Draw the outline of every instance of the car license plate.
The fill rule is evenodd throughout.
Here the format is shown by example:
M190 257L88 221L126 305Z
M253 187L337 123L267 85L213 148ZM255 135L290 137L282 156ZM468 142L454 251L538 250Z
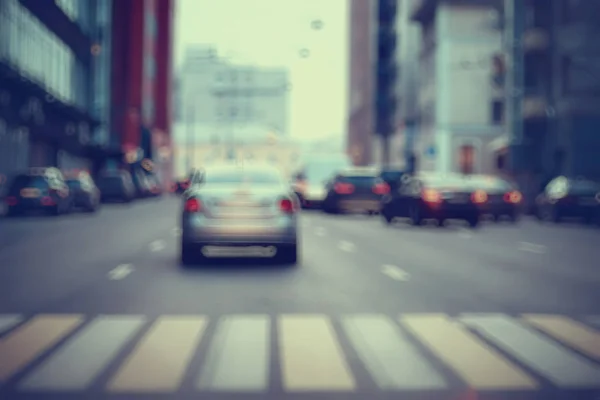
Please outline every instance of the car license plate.
M348 200L341 203L342 208L353 210L368 210L378 208L379 202L371 200Z
M20 191L21 198L38 198L39 196L39 189L25 188Z

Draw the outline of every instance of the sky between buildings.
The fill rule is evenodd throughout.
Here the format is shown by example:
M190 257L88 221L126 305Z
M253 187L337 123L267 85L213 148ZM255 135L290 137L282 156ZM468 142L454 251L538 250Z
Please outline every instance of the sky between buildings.
M265 66L283 66L289 68L292 83L290 126L292 136L296 139L313 139L334 134L341 136L345 134L347 99L347 25L348 7L347 0L176 0L175 55L175 69L181 64L186 46L193 44L215 44L220 55L231 57L232 62ZM323 29L316 31L311 29L311 21L317 19L323 21ZM298 55L303 48L310 50L310 57L303 59Z

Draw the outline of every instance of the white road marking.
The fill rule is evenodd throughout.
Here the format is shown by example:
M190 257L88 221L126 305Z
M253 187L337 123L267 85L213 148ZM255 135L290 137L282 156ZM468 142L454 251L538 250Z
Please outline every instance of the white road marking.
M343 251L350 252L354 251L355 247L353 243L346 241L340 241L339 246L339 248Z
M318 236L325 236L326 232L326 230L322 227L317 227L315 230L315 234Z
M519 250L524 251L526 251L538 254L545 254L547 249L546 246L527 242L519 242L519 247L518 245Z
M151 242L149 247L151 251L156 252L163 250L165 248L165 244L163 240L157 240L153 242Z
M172 229L172 234L177 237L181 236L181 232L182 233L180 228L178 227L176 227Z
M121 280L123 279L133 272L134 268L133 265L129 264L121 264L112 270L108 273L109 279L114 280Z
M392 265L383 265L381 268L381 272L385 275L392 279L399 281L408 281L410 278L410 274L402 269L396 266Z

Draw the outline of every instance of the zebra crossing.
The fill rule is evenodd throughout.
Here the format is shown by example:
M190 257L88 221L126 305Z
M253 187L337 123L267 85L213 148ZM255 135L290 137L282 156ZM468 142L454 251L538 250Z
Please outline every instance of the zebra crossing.
M109 393L171 393L179 390L193 360L200 360L194 379L194 391L206 392L264 393L272 389L272 369L278 369L281 389L291 393L315 393L354 392L362 390L355 371L366 371L372 384L381 391L450 390L457 380L466 387L482 391L526 390L535 391L548 384L559 389L600 389L600 330L596 327L599 317L579 318L549 314L511 316L503 314L468 314L451 317L444 314L355 314L332 316L323 314L227 315L215 317L200 315L164 315L152 318L142 315L99 315L95 316L38 314L30 317L18 315L0 315L0 390L8 388L17 392L75 392L88 390L104 376L103 390Z

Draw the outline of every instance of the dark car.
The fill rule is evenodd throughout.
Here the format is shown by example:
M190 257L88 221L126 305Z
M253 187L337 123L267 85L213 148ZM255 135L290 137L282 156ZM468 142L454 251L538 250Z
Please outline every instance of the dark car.
M517 222L522 211L523 196L515 184L501 178L493 176L474 176L468 178L481 189L487 193L488 201L481 204L482 215L491 216L496 222L500 221L503 217L507 217L511 222Z
M330 213L352 213L356 212L373 214L379 212L381 207L381 202L384 196L390 192L389 185L382 180L379 176L379 170L372 168L348 168L337 173L326 185L326 194L323 203L323 211Z
M131 202L136 197L136 190L130 174L125 171L120 171L118 172L106 173L100 176L97 182L98 188L100 189L102 202L110 202L115 201L127 203Z
M422 225L425 220L433 219L442 227L447 219L458 219L466 221L472 227L478 227L481 213L481 205L487 202L487 193L483 190L479 189L476 184L461 176L453 175L448 176L432 174L420 174L405 179L399 190L384 198L381 213L386 223L390 223L396 218L409 218L414 225Z
M73 207L80 208L88 212L95 212L98 208L100 204L100 192L93 179L87 172L81 172L67 178L66 182L70 189L73 200Z
M178 180L174 183L173 183L171 191L176 194L181 194L185 192L190 186L190 182L189 179L180 179L182 180Z
M7 207L7 215L13 216L34 211L40 211L54 215L69 213L72 208L72 198L68 187L61 172L56 168L52 167L31 169L28 173L18 174L12 179L8 187L5 200Z
M599 217L600 199L600 183L589 179L561 176L550 181L541 194L537 196L535 205L537 217L541 220L560 222L565 218L576 218L583 219L586 223L590 223Z
M130 174L132 182L134 186L134 196L137 198L145 198L153 196L150 182L145 172L140 169L134 169L132 173Z

